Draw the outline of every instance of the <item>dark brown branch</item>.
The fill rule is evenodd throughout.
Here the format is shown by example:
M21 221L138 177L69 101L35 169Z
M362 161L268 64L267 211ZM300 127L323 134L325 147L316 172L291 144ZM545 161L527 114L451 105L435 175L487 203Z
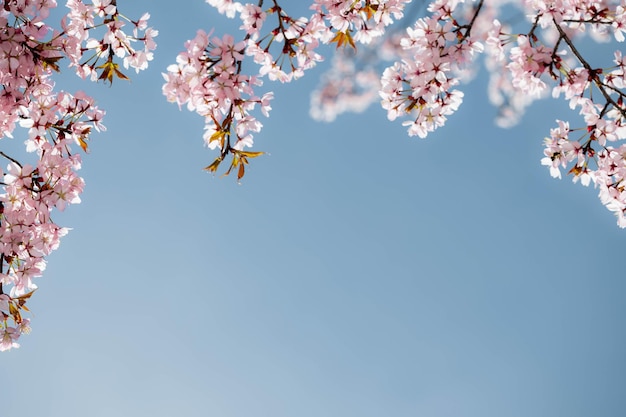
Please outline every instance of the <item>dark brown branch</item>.
M470 33L474 23L478 16L483 5L484 1L485 0L480 0L479 4L477 5L473 16L469 24L465 25L464 27L468 28L467 29L463 37L460 42L462 42L470 36Z
M22 167L22 166L17 160L13 158L1 151L0 150L0 155L4 157L18 165L21 169Z
M556 28L559 33L561 39L565 41L574 55L588 72L591 79L604 97L606 101L612 105L621 113L622 117L626 119L626 109L619 106L606 90L598 75L598 71L593 69L587 61L583 57L571 40L557 22L553 19Z

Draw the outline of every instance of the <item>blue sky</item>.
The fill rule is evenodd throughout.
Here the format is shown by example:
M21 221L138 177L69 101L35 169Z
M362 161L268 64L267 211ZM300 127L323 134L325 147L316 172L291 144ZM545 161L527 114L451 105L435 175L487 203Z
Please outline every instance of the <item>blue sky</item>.
M216 157L201 142L203 120L165 101L161 93L161 74L199 27L220 33L228 22L200 0L175 8L172 3L140 1L119 5L133 17L149 10L159 46L150 68L128 83L116 81L112 88L65 77L60 82L68 89L87 89L107 111L107 132L93 137L82 172L87 184L82 203L56 217L62 224L74 228L51 259L31 303L33 332L21 339L22 348L0 355L0 375L4 375L1 416L46 417L164 416L277 417L426 416L430 417L623 416L626 409L626 353L623 251L626 235L596 197L596 190L551 178L541 163L542 141L563 106L547 100L533 107L516 128L505 130L493 127L494 108L486 102L486 80L480 77L465 89L465 103L447 125L425 140L409 138L400 123L390 123L379 107L358 115L344 115L331 124L316 123L308 117L308 98L324 67L312 71L296 84L265 86L277 92L271 116L255 139L257 149L270 153L253 161L240 186L233 177L214 177L201 170Z

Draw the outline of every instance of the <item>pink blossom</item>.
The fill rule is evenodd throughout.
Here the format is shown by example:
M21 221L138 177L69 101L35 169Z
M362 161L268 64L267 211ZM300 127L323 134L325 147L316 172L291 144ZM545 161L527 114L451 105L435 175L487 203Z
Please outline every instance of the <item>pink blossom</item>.
M113 0L95 0L90 5L78 0L67 0L68 13L61 22L62 32L54 31L45 21L56 4L54 0L22 0L7 2L0 15L0 78L3 88L0 98L0 127L3 135L9 136L17 126L28 130L25 151L34 153L34 164L22 164L15 157L2 153L6 170L0 172L2 177L0 195L0 252L2 256L0 277L0 351L18 347L17 338L30 331L30 320L24 317L25 303L37 287L34 280L42 275L46 267L46 257L59 247L60 240L69 230L58 225L51 219L54 209L63 210L67 205L79 203L85 182L77 173L82 164L76 145L86 153L91 132L105 130L102 121L104 112L96 107L93 100L81 91L74 94L55 91L52 77L55 70L60 70L56 62L66 57L79 76L110 81L116 73L106 70L117 66L116 58L124 58L124 66L144 70L155 46L153 39L157 32L147 27L147 14L137 22L131 36L124 32L125 22L131 21L119 14ZM94 35L97 27L102 27L101 36ZM90 58L84 58L83 53L90 49Z
M245 30L253 39L257 39L264 22L267 16L266 14L259 6L251 4L246 4L243 8L240 15L243 25L242 23L241 29Z
M20 345L16 342L19 338L20 333L15 328L9 327L3 328L5 329L0 328L0 351L4 351L9 350L13 348L18 348Z
M216 8L221 13L226 15L227 17L232 18L234 17L236 13L241 12L242 8L241 3L231 0L206 0L208 4Z

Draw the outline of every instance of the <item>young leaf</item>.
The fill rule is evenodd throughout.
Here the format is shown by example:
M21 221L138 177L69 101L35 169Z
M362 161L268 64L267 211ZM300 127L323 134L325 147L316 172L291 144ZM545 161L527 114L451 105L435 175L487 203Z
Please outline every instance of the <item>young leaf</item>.
M350 34L350 30L346 30L345 32L337 32L333 39L329 43L337 42L337 49L343 46L344 44L352 46L352 48L356 50L356 47L353 39Z
M219 141L220 147L223 147L224 144L224 140L225 136L230 132L222 129L220 129L213 133L209 139L209 143L211 143L215 141Z
M220 157L216 158L210 165L204 168L204 170L211 172L216 172L216 171L223 159L221 155Z
M240 164L239 168L238 173L237 179L239 180L244 177L245 171L244 164Z
M98 79L99 80L109 81L111 85L114 75L121 79L129 80L129 78L120 71L118 69L118 64L112 61L112 57L102 65L97 67L98 69L102 69L102 73L100 75Z
M13 297L13 299L21 300L25 300L30 298L34 293L36 290L36 289L30 292L19 296Z
M79 136L78 135L77 140L79 144L85 153L86 152L88 151L88 146L87 142L82 138L84 137Z
M237 152L242 156L248 158L255 158L259 156L264 154L264 152L256 152L242 151Z

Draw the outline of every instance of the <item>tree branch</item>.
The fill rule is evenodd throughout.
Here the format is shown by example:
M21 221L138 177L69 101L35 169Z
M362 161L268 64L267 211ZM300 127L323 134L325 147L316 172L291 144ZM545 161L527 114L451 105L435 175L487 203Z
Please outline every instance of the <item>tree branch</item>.
M557 22L553 19L556 28L559 33L561 39L565 41L574 55L588 72L591 79L604 97L606 101L619 111L623 118L626 119L626 109L622 108L610 95L606 90L598 75L598 71L592 68L589 63L585 60L572 41Z

